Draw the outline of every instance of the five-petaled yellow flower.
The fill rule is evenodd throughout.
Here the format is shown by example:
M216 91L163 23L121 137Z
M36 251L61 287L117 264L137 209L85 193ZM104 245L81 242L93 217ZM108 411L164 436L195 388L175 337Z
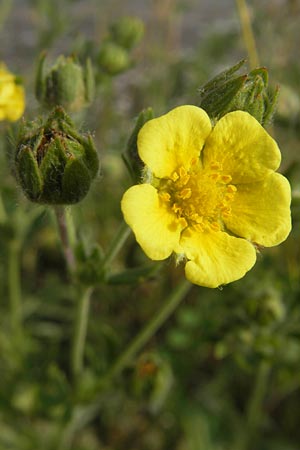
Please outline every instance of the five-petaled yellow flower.
M6 67L3 63L0 63L0 121L4 120L15 121L19 119L22 115L24 111L25 103L24 89L16 80L15 75L8 71Z
M138 242L148 257L154 260L163 260L175 252L179 260L183 257L186 261L185 270L186 276L192 283L212 288L240 279L256 262L256 246L274 246L285 240L291 230L290 202L291 196L289 183L285 177L274 171L279 167L281 156L277 144L259 123L250 114L240 111L231 112L221 118L213 129L207 113L198 107L186 105L174 109L165 115L148 121L141 129L138 136L138 152L147 169L143 184L133 186L125 192L121 205L125 220L132 229Z

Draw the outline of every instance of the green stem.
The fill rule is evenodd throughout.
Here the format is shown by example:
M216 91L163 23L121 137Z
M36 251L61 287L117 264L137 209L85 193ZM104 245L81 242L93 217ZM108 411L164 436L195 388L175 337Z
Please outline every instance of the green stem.
M236 0L236 4L240 22L242 30L243 38L247 51L249 59L249 64L251 69L257 68L259 65L259 61L254 35L252 28L251 21L247 4L245 0Z
M131 232L131 230L125 222L120 226L120 227L114 239L113 240L107 253L104 260L104 267L107 268L109 267L113 260L119 252L123 246Z
M55 207L54 209L57 221L58 229L65 259L68 269L71 274L75 271L75 258L73 250L72 244L74 244L74 236L73 227L71 227L71 222L70 211L69 216L68 220L65 207Z
M238 437L236 447L235 445L236 450L247 450L253 447L253 441L260 425L262 421L263 411L263 404L268 385L269 378L271 369L271 365L269 361L262 360L258 368L255 381L252 392L250 396L246 411L246 415L245 426L241 428L241 433Z
M130 362L134 357L144 346L165 322L175 310L179 304L185 297L188 292L191 288L191 283L184 279L171 294L158 312L146 325L127 348L119 357L103 380L105 383L111 380L122 372L122 371Z
M126 350L120 356L104 378L100 381L99 386L101 390L110 385L115 377L120 374L123 370L132 360L136 355L154 335L161 327L176 309L186 296L192 286L190 282L183 280L170 295L162 307L133 340ZM58 450L68 450L71 446L73 435L93 420L97 415L101 407L102 401L102 393L94 401L86 407L77 406L73 413L73 417L64 430L60 439L60 445L58 445Z
M9 297L10 307L10 312L11 328L17 342L20 342L23 333L22 330L22 306L21 299L20 276L20 244L17 240L13 240L9 243L8 252L9 250L8 271Z
M84 350L87 332L88 321L90 305L90 300L93 288L89 287L84 289L83 289L77 305L76 315L74 327L74 331L71 356L71 364L72 374L75 381L76 381L81 373L83 368Z
M1 193L0 194L0 224L5 222L7 220L7 216L3 201Z

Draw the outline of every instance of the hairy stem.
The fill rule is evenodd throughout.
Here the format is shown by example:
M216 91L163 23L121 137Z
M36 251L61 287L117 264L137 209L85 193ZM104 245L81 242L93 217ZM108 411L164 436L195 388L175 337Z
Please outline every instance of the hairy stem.
M70 273L74 272L75 268L75 258L72 246L73 235L70 229L70 217L68 220L66 215L66 211L64 207L56 207L54 209L57 221L58 229L65 259L68 269Z
M10 314L11 328L17 342L20 342L23 333L22 326L22 306L21 299L20 276L20 244L17 240L13 240L9 243L8 252L9 250L8 269L9 300L10 304Z
M81 290L82 292L77 304L76 316L75 320L71 356L71 364L72 374L75 381L77 380L82 371L83 367L84 354L84 350L86 339L90 305L90 300L93 288L89 287Z
M190 282L183 280L170 295L160 309L133 340L125 350L119 357L112 367L99 383L99 390L107 388L113 381L132 361L134 357L138 354L147 343L163 325L184 299L192 286ZM85 407L78 406L73 412L73 416L61 436L58 450L67 450L71 448L73 435L93 420L99 412L102 402L102 394L91 403Z
M161 308L134 339L124 352L119 357L107 374L104 379L105 382L119 375L122 371L132 360L135 356L154 335L161 327L175 310L179 304L185 297L192 285L185 278L175 289L167 299Z
M257 434L259 426L262 422L263 410L263 404L268 384L271 366L269 361L262 360L259 365L254 383L253 389L250 395L246 411L245 425L241 428L241 432L237 439L236 445L234 448L237 450L249 450L256 447L253 442Z
M124 222L120 227L108 250L104 260L104 267L107 268L109 267L115 257L121 249L126 241L131 232L131 231L127 224Z

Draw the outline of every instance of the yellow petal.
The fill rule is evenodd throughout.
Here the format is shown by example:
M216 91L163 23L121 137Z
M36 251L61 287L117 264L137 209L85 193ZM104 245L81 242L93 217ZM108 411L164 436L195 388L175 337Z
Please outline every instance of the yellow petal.
M254 246L244 239L234 237L224 232L210 232L206 233L187 230L183 232L180 244L188 260L185 267L186 278L193 283L202 286L213 288L223 285L242 278L249 269L255 264L256 258L256 254Z
M23 87L19 85L15 85L13 94L8 100L7 98L6 113L6 118L10 121L15 121L19 119L22 115L24 111L25 105L24 91Z
M211 130L211 125L209 117L203 109L190 105L186 105L175 108L161 117L150 120L141 129L138 136L138 151L140 156L143 161L152 171L156 177L161 178L170 176L176 170L182 166L189 168L192 159L198 158L205 141Z
M209 166L212 162L216 161L222 164L224 173L230 175L233 183L247 183L261 180L279 167L281 156L277 144L259 123L259 122L246 112L238 111L227 114L218 122L207 140L205 146L203 153L204 167Z
M229 230L237 235L267 247L277 245L286 239L291 229L291 218L290 209L291 195L289 182L286 178L277 173L273 173L260 182L248 184L238 185L232 205L232 213L230 217L226 218L225 223Z
M161 260L167 258L178 244L182 227L178 222L174 213L166 206L166 202L161 201L155 188L149 184L134 185L126 191L121 202L121 208L126 222L132 229L138 242L148 257L154 260Z

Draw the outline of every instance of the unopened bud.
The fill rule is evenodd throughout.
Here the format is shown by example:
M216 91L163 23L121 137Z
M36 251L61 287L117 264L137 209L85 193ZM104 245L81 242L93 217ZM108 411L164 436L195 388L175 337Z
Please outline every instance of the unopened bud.
M130 50L142 39L144 32L144 25L142 21L138 18L134 17L122 17L120 20L110 26L111 40L116 43L128 50Z
M41 125L33 122L26 124L21 131L17 146L15 161L16 176L25 194L31 201L43 204L74 204L83 199L89 190L92 181L97 175L99 166L98 155L90 135L84 137L78 133L70 119L61 107L57 107L50 115L47 121Z
M102 71L108 75L116 75L128 69L131 63L128 51L119 45L115 43L108 41L104 41L101 48L97 58L99 66Z
M95 84L92 66L89 58L84 67L72 56L68 57L60 56L57 60L55 64L46 75L44 73L45 53L41 54L39 61L36 78L36 96L38 100L48 108L52 108L56 106L61 106L69 112L74 112L78 111L89 104L93 97Z
M268 73L266 68L258 68L251 71L247 74L236 76L236 73L245 62L243 59L242 61L218 75L206 84L199 90L201 98L199 105L208 113L213 120L218 120L223 116L229 112L237 110L245 111L249 113L259 121L263 126L268 124L272 119L277 103L279 89L271 90L268 85Z

